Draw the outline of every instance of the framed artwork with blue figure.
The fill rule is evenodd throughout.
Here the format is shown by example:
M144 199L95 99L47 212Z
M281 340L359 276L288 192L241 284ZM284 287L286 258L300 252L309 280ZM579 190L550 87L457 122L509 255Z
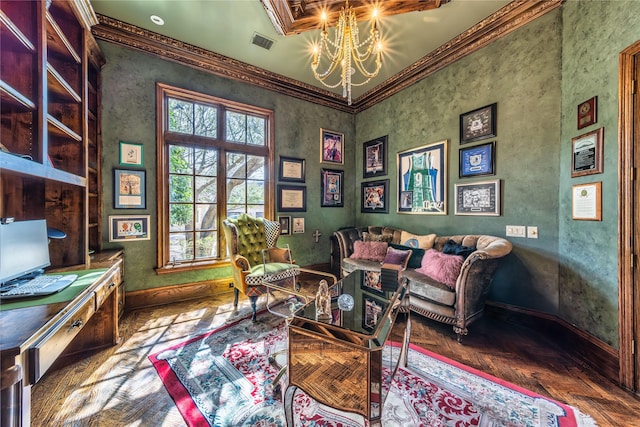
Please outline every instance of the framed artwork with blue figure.
M444 140L435 143L397 153L398 193L397 212L404 213L447 215L447 150L448 140Z

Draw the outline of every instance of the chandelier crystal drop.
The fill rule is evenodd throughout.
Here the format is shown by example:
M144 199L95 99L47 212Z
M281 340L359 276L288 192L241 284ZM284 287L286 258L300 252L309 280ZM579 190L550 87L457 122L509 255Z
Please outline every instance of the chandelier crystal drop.
M373 11L369 35L366 40L360 42L358 26L355 13L347 0L340 12L338 22L333 40L329 38L326 12L322 12L322 28L320 40L313 46L313 61L311 67L315 78L328 88L335 88L342 84L343 96L348 99L348 104L352 105L352 86L362 86L378 75L381 68L381 59L382 49L380 33L377 27L377 8ZM335 83L329 83L336 70L340 70L340 80ZM358 71L362 75L363 81L354 83L352 79ZM321 63L329 62L319 73L318 69ZM373 67L371 71L366 67Z

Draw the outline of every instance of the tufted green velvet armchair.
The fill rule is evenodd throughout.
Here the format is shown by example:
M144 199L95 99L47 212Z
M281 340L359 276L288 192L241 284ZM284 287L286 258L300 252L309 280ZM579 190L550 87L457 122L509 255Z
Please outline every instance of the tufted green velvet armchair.
M255 218L247 214L242 214L235 218L228 218L223 221L223 228L225 235L227 250L231 262L234 284L234 306L238 306L238 298L240 291L249 298L253 312L252 321L256 319L256 305L258 297L267 292L267 288L263 285L264 280L284 287L295 286L300 267L292 263L289 251L285 249L284 256L277 249L276 245L280 232L280 223L262 218ZM263 251L267 249L272 249L266 257Z

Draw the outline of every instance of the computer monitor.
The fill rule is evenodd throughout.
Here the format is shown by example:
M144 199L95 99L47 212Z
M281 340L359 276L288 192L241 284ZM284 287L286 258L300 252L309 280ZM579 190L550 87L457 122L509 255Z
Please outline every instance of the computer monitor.
M46 220L30 220L28 221L20 221L4 224L0 224L0 285L4 284L11 280L44 268L49 266L50 262L48 242Z

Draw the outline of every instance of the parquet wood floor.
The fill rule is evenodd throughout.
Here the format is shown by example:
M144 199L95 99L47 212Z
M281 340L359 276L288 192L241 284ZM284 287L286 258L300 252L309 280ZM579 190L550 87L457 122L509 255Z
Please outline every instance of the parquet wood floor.
M249 314L248 300L242 300L238 310L233 310L231 293L222 296L152 308L142 309L125 314L120 324L121 344L96 353L48 373L32 390L32 425L37 427L52 426L125 426L156 427L185 425L147 358L151 354L188 338ZM597 371L579 365L557 346L527 328L486 316L471 326L469 336L459 345L450 326L442 325L414 314L412 318L412 342L423 347L538 393L569 404L592 416L600 427L625 427L640 426L640 398L622 389L599 375Z

